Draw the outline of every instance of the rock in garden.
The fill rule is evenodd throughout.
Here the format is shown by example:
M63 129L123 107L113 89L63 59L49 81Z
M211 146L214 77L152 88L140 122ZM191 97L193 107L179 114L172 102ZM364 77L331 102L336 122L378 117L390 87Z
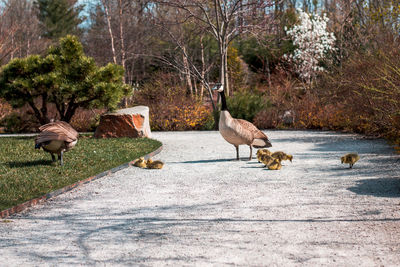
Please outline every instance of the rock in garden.
M101 116L99 125L96 130L94 136L97 138L124 137L130 137L134 138L141 137L151 137L151 133L149 119L149 108L146 106L138 106L131 108L121 109L111 113L106 113Z

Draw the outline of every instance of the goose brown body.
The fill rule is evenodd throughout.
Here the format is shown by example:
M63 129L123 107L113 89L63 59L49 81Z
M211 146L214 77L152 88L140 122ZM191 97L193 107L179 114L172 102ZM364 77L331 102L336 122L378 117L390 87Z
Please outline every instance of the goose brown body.
M251 145L257 148L269 147L271 146L269 142L268 137L258 129L251 123L247 121L240 119L234 119L227 110L221 111L219 125L219 129L221 134L226 141L234 145Z
M233 118L227 109L225 95L223 89L219 87L218 92L220 93L221 97L222 104L219 122L219 129L220 133L225 140L229 143L235 146L237 154L237 158L239 161L239 145L248 145L250 149L250 155L249 160L253 159L252 158L252 147L259 148L264 148L272 146L267 136L255 126L251 123L245 120Z
M67 123L63 121L58 121L56 122L52 122L39 127L40 133L35 140L35 148L40 149L41 147L45 151L50 153L52 157L53 161L55 161L55 157L54 154L57 154L60 160L60 164L63 165L63 153L70 150L76 145L78 138L78 132L74 129Z

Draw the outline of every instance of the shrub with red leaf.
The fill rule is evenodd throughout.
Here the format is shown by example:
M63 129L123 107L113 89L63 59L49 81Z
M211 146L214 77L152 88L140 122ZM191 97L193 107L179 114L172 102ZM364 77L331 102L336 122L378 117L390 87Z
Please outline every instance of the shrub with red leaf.
M167 131L178 130L200 130L205 128L205 125L209 125L211 120L213 120L211 110L191 96L187 94L187 90L181 84L176 75L165 73L158 73L153 79L142 86L139 90L135 92L131 100L131 105L145 105L149 107L150 111L150 125L153 130Z

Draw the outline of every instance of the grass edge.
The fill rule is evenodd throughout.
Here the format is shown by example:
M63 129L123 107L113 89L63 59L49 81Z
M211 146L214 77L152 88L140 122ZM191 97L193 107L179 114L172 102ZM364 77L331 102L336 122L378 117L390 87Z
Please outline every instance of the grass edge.
M85 179L79 181L72 184L48 193L42 196L34 198L25 202L4 210L0 211L0 219L3 219L15 214L23 211L38 204L42 203L52 198L74 189L84 184L90 183L90 182L109 175L116 172L121 170L132 166L138 159L135 159L131 161L120 165L109 170L104 171L98 174ZM153 157L161 152L164 146L162 145L154 151L142 156L146 159Z

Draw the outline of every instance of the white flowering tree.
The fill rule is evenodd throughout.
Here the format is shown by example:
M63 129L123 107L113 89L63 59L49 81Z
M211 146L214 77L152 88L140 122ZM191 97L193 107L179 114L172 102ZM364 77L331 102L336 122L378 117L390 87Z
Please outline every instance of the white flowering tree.
M288 55L283 55L285 59L292 63L296 71L302 79L309 82L321 72L325 70L321 63L326 60L328 55L336 50L334 47L335 37L333 33L328 32L327 27L328 19L325 14L322 17L316 14L311 16L311 15L298 9L300 23L289 30L285 28L286 33L291 37L296 48L292 54Z

